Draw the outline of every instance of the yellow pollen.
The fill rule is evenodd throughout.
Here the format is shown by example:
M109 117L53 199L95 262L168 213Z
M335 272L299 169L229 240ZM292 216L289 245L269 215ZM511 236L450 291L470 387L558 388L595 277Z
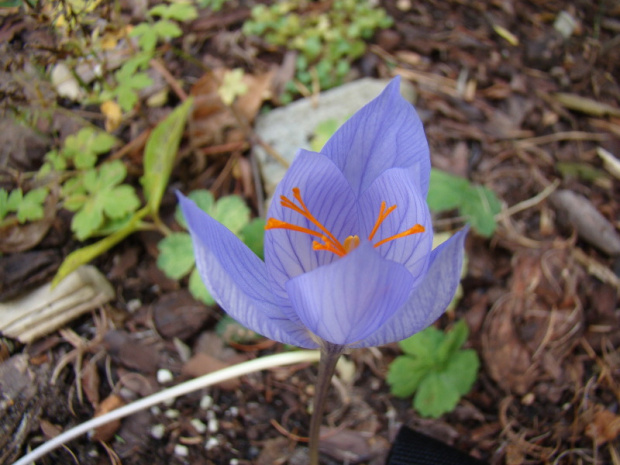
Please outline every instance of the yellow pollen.
M322 250L331 252L339 256L343 256L350 252L359 246L360 242L359 236L355 235L349 236L342 243L324 226L313 216L301 198L300 189L296 186L292 191L297 204L292 201L283 194L280 198L280 203L283 207L288 208L298 213L305 218L316 227L319 231L314 230L296 225L273 218L269 218L265 226L265 230L274 229L286 229L303 233L319 238L322 242L315 240L312 244L313 250ZM379 213L377 219L371 232L368 237L368 240L372 240L383 222L396 208L396 204L386 209L386 202L382 201ZM417 224L412 227L402 232L382 240L374 244L375 248L390 241L425 231L424 226Z

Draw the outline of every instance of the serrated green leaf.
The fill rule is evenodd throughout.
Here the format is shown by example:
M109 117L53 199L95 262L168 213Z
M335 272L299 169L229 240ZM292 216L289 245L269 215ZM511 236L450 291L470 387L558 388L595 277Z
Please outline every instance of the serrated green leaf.
M223 77L221 86L218 89L218 94L222 100L227 105L231 105L237 97L241 96L248 92L249 89L247 85L243 80L244 72L242 68L237 68L225 73Z
M243 227L249 223L250 217L250 210L243 199L236 195L231 195L229 196L221 197L215 204L212 215L213 218L221 223L234 233L238 235Z
M178 37L182 35L182 30L174 23L170 21L166 20L160 20L153 25L154 30L158 36L165 39L169 39Z
M479 358L475 350L471 349L457 351L452 355L443 373L444 379L456 389L461 396L466 395L471 389L476 380L480 363Z
M399 356L390 364L388 372L387 381L390 386L391 393L398 397L407 397L411 395L417 390L420 383L425 376L429 373L432 368L426 360L407 356Z
M191 238L188 233L172 233L161 240L158 244L159 254L157 258L157 265L167 276L173 279L179 279L188 274L194 266L195 260Z
M108 190L121 183L125 179L127 172L126 168L122 161L118 160L114 160L106 163L102 163L96 173L96 176L90 185L86 185L88 190L96 194L104 190Z
M123 111L127 112L131 111L138 101L139 100L138 95L134 90L128 87L123 86L119 86L116 90L117 100Z
M240 234L245 244L262 260L264 260L264 237L266 221L262 218L256 218L241 229Z
M48 190L45 188L38 188L30 191L24 196L17 210L17 218L20 223L28 221L34 221L44 217L44 209L43 205L48 194Z
M94 167L97 161L97 156L92 152L82 151L75 154L73 161L76 168L81 169L86 169Z
M108 152L117 144L117 139L113 136L105 132L100 131L96 133L93 140L92 139L91 148L95 153L100 154Z
M108 190L102 197L102 205L104 213L111 219L121 219L136 211L140 205L140 201L136 194L135 189L131 185L124 184Z
M437 352L445 336L443 332L432 326L430 326L422 331L404 340L399 342L399 345L405 353L429 362L432 363L437 360Z
M457 389L446 379L441 374L436 372L432 372L421 381L413 401L413 406L422 416L427 417L438 418L445 413L452 411L455 407L460 399L460 395Z
M16 212L23 199L23 193L21 188L18 188L11 191L8 196L7 203L7 207L9 211Z
M71 224L71 229L79 240L84 240L89 237L98 229L103 225L104 217L101 205L98 203L96 198L91 198L86 201L82 207L73 217Z
M159 16L166 19L174 19L181 22L192 20L198 16L196 9L193 5L185 3L177 3L169 5L158 5L150 9L148 14L152 16Z
M195 202L197 206L201 209L206 213L212 215L215 202L214 196L210 191L202 189L198 189L200 190L195 190L189 193L187 197ZM187 229L187 224L184 217L180 206L177 206L175 213L175 219L179 225Z
M185 125L193 100L190 98L178 107L163 121L153 130L146 144L144 158L144 175L141 180L150 211L156 214L158 210L171 173Z
M451 330L446 333L437 351L436 359L440 361L443 364L455 354L467 340L469 334L469 330L465 321L466 320L459 320L452 328Z
M215 301L206 287L203 282L197 269L198 268L194 268L191 274L189 279L188 288L193 297L207 305L211 306L215 305Z
M106 252L138 229L140 222L148 212L148 209L145 208L135 213L128 225L99 241L86 247L79 249L69 254L62 263L52 281L52 287L54 287L68 275L81 266L89 262L98 256Z

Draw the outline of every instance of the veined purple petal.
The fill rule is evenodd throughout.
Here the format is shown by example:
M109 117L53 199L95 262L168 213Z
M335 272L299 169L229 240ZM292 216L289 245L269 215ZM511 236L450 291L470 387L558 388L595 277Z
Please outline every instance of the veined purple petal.
M197 267L204 282L214 298L223 309L243 325L262 335L277 341L307 348L316 348L317 344L311 338L306 328L300 324L287 319L275 302L275 298L269 286L265 264L228 229L198 208L194 202L179 194L180 204L192 237Z
M422 124L413 106L400 95L400 77L395 77L380 95L352 116L329 140L321 151L337 165L349 182L356 196L360 195L382 172L390 168L407 168L419 189L422 197L426 198L430 173L430 156L427 142Z
M463 258L463 245L468 229L464 228L434 250L431 255L431 263L424 279L411 295L408 301L377 331L362 341L352 345L352 347L368 347L377 346L405 339L427 327L435 321L443 313L453 297L460 280Z
M316 231L320 230L299 213L280 205L280 196L283 195L297 204L293 196L293 188L299 188L303 202L318 221L324 226L342 243L348 235L358 234L357 209L354 196L345 178L335 165L327 158L320 154L304 150L300 150L292 165L278 186L268 211L268 218L273 218ZM288 304L288 295L285 288L286 282L293 277L330 263L339 257L328 251L313 250L312 245L313 241L323 242L319 238L302 232L283 229L270 229L265 232L265 256L267 269L272 280L271 285L282 306Z
M433 232L431 215L425 200L419 192L418 188L409 175L407 169L393 168L382 173L361 196L359 200L360 223L363 237L368 237L376 222L382 201L386 202L386 209L396 204L396 209L382 222L372 240L373 244L377 244L382 240L403 232L417 224L421 225L425 228L424 232L396 239L379 246L377 250L385 258L405 265L416 281L422 279L427 269L432 246Z
M411 291L413 278L404 266L382 258L369 242L365 241L358 248L331 264L294 278L287 283L287 289L294 309L303 323L315 334L324 340L339 345L350 344L370 336L382 326L406 301Z

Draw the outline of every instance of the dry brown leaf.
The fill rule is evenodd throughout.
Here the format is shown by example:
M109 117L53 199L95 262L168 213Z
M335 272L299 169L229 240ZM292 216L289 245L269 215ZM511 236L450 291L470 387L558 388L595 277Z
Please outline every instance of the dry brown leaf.
M586 426L585 433L587 436L594 440L597 447L615 439L620 433L620 417L612 412L602 407L600 407L594 415L593 421Z
M120 419L110 422L95 429L92 436L92 440L103 441L107 441L111 439L119 428L121 424ZM94 416L98 417L125 405L124 400L115 394L112 394L105 399L104 399L96 410Z

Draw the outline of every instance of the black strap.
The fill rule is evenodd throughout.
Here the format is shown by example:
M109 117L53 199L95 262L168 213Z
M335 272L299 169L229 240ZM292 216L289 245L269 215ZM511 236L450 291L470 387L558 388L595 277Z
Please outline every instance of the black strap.
M417 432L403 425L400 430L389 454L386 465L486 465L485 463L443 443L437 440Z

